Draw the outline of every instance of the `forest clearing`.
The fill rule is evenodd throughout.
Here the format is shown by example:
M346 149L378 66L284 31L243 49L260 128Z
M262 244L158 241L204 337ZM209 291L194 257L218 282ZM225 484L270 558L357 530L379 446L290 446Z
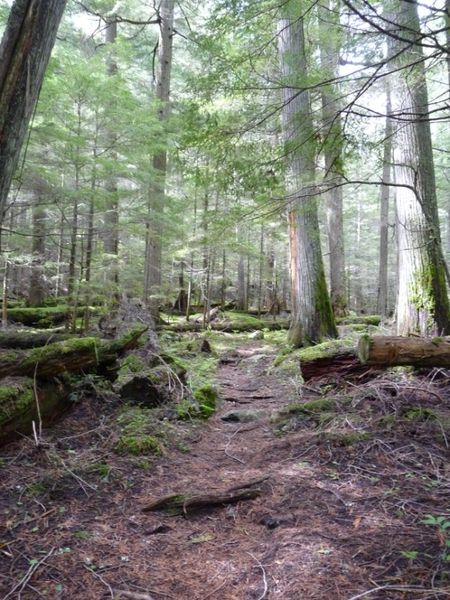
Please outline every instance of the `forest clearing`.
M0 600L167 600L442 600L450 597L450 129L450 0L83 0L0 0Z

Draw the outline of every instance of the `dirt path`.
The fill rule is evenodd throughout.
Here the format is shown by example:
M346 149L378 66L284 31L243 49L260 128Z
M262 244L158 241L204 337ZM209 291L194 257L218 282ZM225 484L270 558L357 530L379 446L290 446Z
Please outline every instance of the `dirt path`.
M114 468L97 486L88 476L70 472L66 462L52 464L48 454L26 441L8 447L0 498L0 508L4 526L1 536L0 598L40 598L89 599L116 598L192 600L301 600L347 600L371 589L370 599L445 598L449 594L429 591L435 583L422 584L442 551L435 531L412 527L418 516L413 504L418 490L414 475L406 476L404 462L383 452L383 446L342 443L342 438L318 436L316 424L310 421L280 435L271 419L273 411L293 401L309 400L305 389L301 398L295 385L266 372L273 358L261 352L262 344L241 347L222 361L218 374L223 402L220 411L208 421L192 428L180 445L147 471L114 458ZM171 493L195 491L210 493L268 474L260 498L184 516L140 512L149 500ZM98 422L97 407L89 404L79 408L52 432L63 456L90 450L89 464L106 464L113 459L108 454L108 421ZM222 419L229 410L252 410L256 419L240 423ZM401 550L431 555L426 568ZM428 493L429 513L440 500L439 489ZM49 493L43 487L44 475L56 482ZM86 424L90 419L98 424L90 432ZM120 596L119 590L128 590L128 596Z

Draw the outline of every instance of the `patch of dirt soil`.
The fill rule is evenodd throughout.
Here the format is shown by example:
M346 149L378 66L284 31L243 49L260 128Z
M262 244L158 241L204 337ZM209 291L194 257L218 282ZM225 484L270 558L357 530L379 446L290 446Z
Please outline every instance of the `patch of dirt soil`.
M137 600L271 600L441 599L450 597L450 552L449 473L450 388L447 373L440 371L420 377L393 374L359 385L353 382L297 384L269 369L273 359L262 341L240 346L221 363L218 375L223 400L220 410L206 422L177 425L175 446L164 455L151 461L115 455L113 417L119 410L116 397L85 401L46 435L49 448L36 448L33 441L25 438L2 449L0 512L3 521L0 536L0 598L74 599L133 598ZM262 494L256 499L175 516L160 512L142 513L151 500L173 493L216 493L268 474L269 478L261 484ZM332 400L332 410L287 410L275 416L281 407L325 398ZM220 419L229 410L255 410L255 420L238 422Z

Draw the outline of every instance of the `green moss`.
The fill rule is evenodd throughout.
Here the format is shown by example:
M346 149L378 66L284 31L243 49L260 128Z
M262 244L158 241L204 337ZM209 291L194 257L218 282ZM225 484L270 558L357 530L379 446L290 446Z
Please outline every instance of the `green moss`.
M341 353L344 351L350 351L355 350L355 342L351 339L346 338L344 339L335 339L326 341L316 345L301 349L298 352L300 362L305 361L318 360L316 359L331 357Z
M316 327L314 338L305 340L309 343L314 343L321 342L325 338L337 338L338 335L334 318L333 312L325 278L324 274L323 276L317 278L316 285L315 301Z
M312 413L330 410L335 406L335 401L324 397L323 399L319 399L300 404L290 404L287 408L287 414L308 413Z
M40 328L47 328L57 324L62 323L66 320L70 308L64 304L59 304L61 305L37 307L24 307L10 308L8 312L8 318L15 322L21 323L25 325ZM76 317L82 317L87 307L78 307ZM90 307L89 306L89 310L94 311L98 310Z
M146 365L143 359L135 354L131 353L122 361L119 373L126 370L129 373L138 373L145 369Z
M337 319L337 323L340 325L359 325L370 326L368 325L378 326L381 321L381 316L377 315L351 315L353 316L342 317Z
M12 416L17 419L17 415L24 414L30 410L34 405L33 381L29 379L16 384L10 383L7 385L0 385L0 425L7 422Z
M216 407L218 398L217 390L214 386L209 384L206 384L194 390L194 397L198 404L201 417L206 418L210 417L216 411Z
M345 432L327 431L321 433L321 438L328 441L333 442L338 445L342 446L349 447L361 442L371 439L371 434L368 432L355 431L349 432Z
M120 437L115 449L120 454L128 454L136 456L150 454L158 456L162 455L162 446L155 438L149 435L124 435Z
M183 360L178 356L175 355L168 352L163 352L160 356L163 361L179 372L186 373L188 366L185 360Z
M428 408L424 408L420 406L413 406L408 408L404 414L404 418L411 421L419 421L436 420L437 418L436 414L432 410Z

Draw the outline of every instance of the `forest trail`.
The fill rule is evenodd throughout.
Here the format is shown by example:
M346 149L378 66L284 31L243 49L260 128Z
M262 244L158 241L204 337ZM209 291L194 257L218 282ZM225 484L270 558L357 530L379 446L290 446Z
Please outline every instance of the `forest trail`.
M418 478L404 470L412 452L403 438L395 451L386 447L392 440L353 438L355 425L347 408L333 419L348 433L339 436L327 420L318 426L317 415L277 424L274 412L294 402L331 398L337 391L332 385L308 389L271 369L275 351L262 341L248 341L222 355L218 375L222 402L219 411L206 422L188 423L184 439L146 470L126 458L111 454L108 415L99 417L96 403L83 402L48 434L57 444L61 464L51 453L34 448L29 439L10 445L3 460L7 467L0 494L0 509L5 522L0 538L3 566L0 570L0 598L104 599L111 598L194 600L325 600L348 600L365 591L381 588L366 597L379 599L447 598L447 592L424 595L413 590L412 583L424 590L430 570L410 558L422 551L434 568L442 551L436 531L416 523L420 502L426 512L440 511L449 496L437 486L425 496L416 483L432 470L435 481L440 468L433 447L424 448L423 457L413 457L411 462L423 461ZM142 510L150 501L172 493L215 493L267 475L268 479L259 485L263 493L258 498L177 516ZM223 419L227 412L249 410L255 419L238 422ZM111 465L100 485L93 477L93 465ZM76 473L70 461L75 454L79 457ZM385 409L388 400L378 392Z

